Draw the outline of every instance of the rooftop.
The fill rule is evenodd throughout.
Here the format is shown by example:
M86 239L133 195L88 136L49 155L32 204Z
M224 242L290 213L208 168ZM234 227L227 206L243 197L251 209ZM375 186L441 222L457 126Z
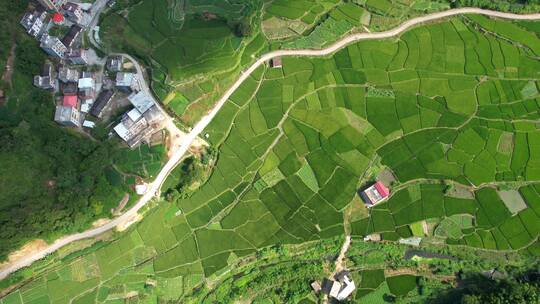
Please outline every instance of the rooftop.
M83 123L83 127L92 128L96 127L95 126L95 123L91 121L87 120L86 119Z
M127 114L130 119L135 122L143 115L135 108L131 110L127 113Z
M131 103L139 112L144 114L147 110L151 108L154 104L153 98L142 91L137 93L132 93L128 98L128 99Z
M90 88L94 88L94 79L92 78L82 78L78 80L78 87L79 89Z
M360 194L360 195L366 204L370 207L379 203L385 200L389 195L389 190L382 182L378 181L376 183L365 190L361 193Z
M60 123L69 122L78 125L81 123L75 120L78 118L77 112L78 114L78 110L75 108L63 106L57 106L56 108L54 121L58 122Z
M148 127L148 123L144 117L139 118L137 121L134 121L126 115L118 125L114 127L114 131L131 147L133 147L140 143L144 138L147 132Z
M127 87L131 86L134 79L135 74L131 73L122 72L118 72L116 75L116 86L120 86Z
M63 97L63 106L68 107L77 107L78 101L78 99L76 95L68 95Z
M62 43L67 47L71 47L76 39L82 31L83 30L82 27L81 27L77 25L72 25L69 31L62 39Z
M325 279L323 283L323 287L322 289L324 293L338 300L338 301L342 301L349 297L356 288L354 281L349 278L349 272L345 270L335 275L335 280Z
M64 21L64 16L60 13L57 12L53 14L52 18L53 22L58 23L56 24L61 23Z
M99 95L95 102L94 102L90 112L93 116L97 117L101 116L101 114L104 108L105 108L112 98L114 94L114 91L110 90L103 90Z
M281 57L275 57L277 58L272 58L270 61L270 63L271 67L276 68L281 68L282 66L282 61Z

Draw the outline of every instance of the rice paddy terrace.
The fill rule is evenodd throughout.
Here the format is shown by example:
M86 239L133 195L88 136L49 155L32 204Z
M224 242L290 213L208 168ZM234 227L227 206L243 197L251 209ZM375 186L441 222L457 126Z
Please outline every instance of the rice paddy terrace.
M283 57L283 68L261 67L234 93L207 129L210 143L219 150L219 158L211 176L192 196L162 203L139 224L108 242L102 242L81 252L67 253L60 259L46 261L27 270L34 273L35 278L3 298L0 303L157 303L158 299L182 302L202 286L219 289L221 280L243 261L250 261L275 244L305 244L321 242L328 251L336 247L327 241L350 233L358 245L366 234L380 233L384 240L393 241L419 234L417 224L425 220L432 228L427 230L426 243L453 246L462 246L534 257L540 256L540 146L539 115L540 23L500 21L477 15L468 15L415 28L394 39L358 42L326 58ZM382 284L394 294L405 294L415 286L415 278L410 274L389 275L378 269L357 274L362 290L357 295L358 300L376 293L380 300L385 291L377 288ZM390 170L396 178L388 201L366 211L357 197L357 188L383 170ZM315 278L322 272L322 268L313 270L308 277ZM196 302L220 298L215 294ZM309 269L308 262L299 269Z

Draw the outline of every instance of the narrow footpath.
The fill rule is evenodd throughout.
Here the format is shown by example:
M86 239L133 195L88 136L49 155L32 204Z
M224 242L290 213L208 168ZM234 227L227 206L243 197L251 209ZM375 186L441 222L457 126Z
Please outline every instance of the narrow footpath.
M57 240L52 244L40 251L24 257L15 262L11 263L0 269L0 281L10 274L43 258L66 245L79 240L94 237L114 228L134 216L143 207L155 197L165 179L176 166L187 152L191 144L210 123L229 98L256 69L274 57L297 56L327 56L350 44L363 40L384 39L394 37L417 25L453 16L465 14L479 14L493 17L517 20L540 20L540 14L533 14L523 15L486 10L475 8L459 8L430 14L409 20L394 29L382 32L360 33L349 35L339 40L326 48L317 50L312 49L296 50L280 50L271 52L264 55L254 63L246 70L242 72L237 80L217 102L213 109L199 121L185 137L182 145L178 147L172 156L164 166L154 181L149 185L149 189L130 210L102 226L88 230L84 232L66 236ZM145 90L150 91L145 81ZM140 66L136 64L138 71Z

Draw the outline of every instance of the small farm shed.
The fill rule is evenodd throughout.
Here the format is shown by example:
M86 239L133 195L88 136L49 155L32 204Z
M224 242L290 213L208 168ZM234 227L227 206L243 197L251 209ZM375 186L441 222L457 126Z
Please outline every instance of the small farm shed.
M371 186L360 193L360 195L363 200L368 207L371 207L387 199L388 198L390 193L388 188L382 183L382 182L378 181L376 183Z
M281 68L282 66L282 61L281 57L275 57L270 60L270 66L273 68Z

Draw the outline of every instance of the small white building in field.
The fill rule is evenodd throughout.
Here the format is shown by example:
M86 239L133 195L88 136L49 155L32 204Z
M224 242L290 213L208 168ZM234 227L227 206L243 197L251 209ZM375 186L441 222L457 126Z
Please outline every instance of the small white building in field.
M323 287L323 291L331 297L339 301L345 300L353 293L356 288L354 281L349 277L350 275L348 271L344 270L336 275L334 278L336 280L330 280L326 279Z

